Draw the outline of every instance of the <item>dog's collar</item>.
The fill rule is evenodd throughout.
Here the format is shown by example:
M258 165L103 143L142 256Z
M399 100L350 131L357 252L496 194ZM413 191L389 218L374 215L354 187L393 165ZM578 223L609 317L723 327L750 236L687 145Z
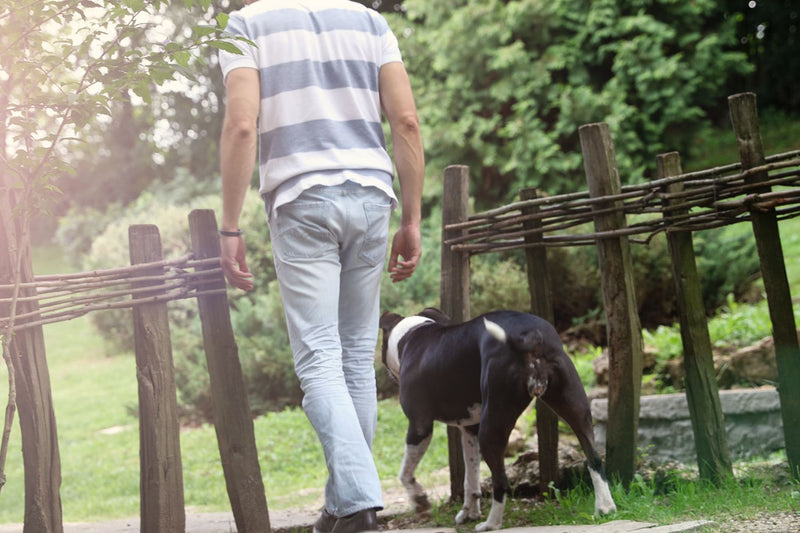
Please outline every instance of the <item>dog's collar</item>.
M390 335L390 348L393 348L396 352L398 348L399 342L407 333L426 323L434 323L432 319L425 317L417 315L414 316L406 317L397 324Z
M400 362L401 356L399 350L399 343L409 332L419 327L428 323L436 323L432 319L422 316L417 315L408 317L402 319L391 331L387 345L387 360L385 363L390 374L394 374L396 380L399 379Z

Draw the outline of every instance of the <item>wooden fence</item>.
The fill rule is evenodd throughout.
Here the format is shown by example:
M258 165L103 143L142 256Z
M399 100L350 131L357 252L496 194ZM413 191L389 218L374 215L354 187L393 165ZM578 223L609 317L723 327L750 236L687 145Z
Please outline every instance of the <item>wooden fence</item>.
M100 309L133 308L139 405L141 532L185 533L185 515L176 392L167 310L169 300L197 298L211 386L215 427L228 494L237 528L241 532L263 533L270 531L267 503L256 448L253 424L229 313L225 282L219 263L219 239L213 210L194 210L189 216L192 252L177 260L163 260L159 230L151 224L129 227L131 267L64 275L24 277L21 284L0 285L0 331L14 335L9 350L10 398L19 406L25 473L26 495L24 533L57 533L63 531L60 496L60 460L42 334L42 325L68 320Z
M559 196L540 197L535 189L522 190L520 201L478 214L468 215L468 168L456 165L445 169L443 205L441 297L443 309L458 321L469 319L469 259L470 255L525 249L532 312L553 321L553 289L549 283L546 252L548 247L588 245L597 246L610 357L608 436L606 458L609 473L627 484L634 474L643 346L634 291L630 244L647 243L657 234L666 233L677 295L686 372L686 387L701 476L714 482L732 475L699 280L690 232L748 221L752 224L773 328L779 377L779 391L787 455L793 478L800 478L800 351L777 222L800 214L800 150L764 157L759 129L755 94L747 93L729 97L730 113L741 156L738 163L691 173L682 173L677 152L658 156L658 178L639 185L621 187L611 138L607 124L588 124L579 130L588 190ZM557 478L557 418L537 401L537 423L542 489ZM450 435L451 495L463 497L460 446L455 434ZM594 233L575 233L587 224L594 224ZM645 215L628 225L627 215Z
M468 215L468 168L458 165L445 170L442 241L442 309L458 322L469 319L469 259L472 254L525 249L532 311L552 321L552 290L548 281L546 249L552 246L597 245L610 351L609 426L606 454L609 473L627 483L633 476L641 374L642 342L633 289L630 246L663 232L667 235L676 283L687 374L687 390L701 476L715 480L731 475L730 456L727 448L690 232L749 220L753 224L774 331L780 383L779 387L787 454L794 478L800 474L800 356L777 225L779 219L800 215L800 150L764 158L752 93L730 97L731 114L742 162L699 172L682 173L677 153L658 156L659 178L646 184L621 187L609 130L605 124L585 125L579 130L589 191L541 198L534 189L523 191L519 202L473 216ZM16 394L23 443L26 491L25 533L61 533L60 461L42 331L43 324L65 320L96 310L129 307L134 309L141 448L141 530L182 533L185 521L174 382L165 303L177 299L197 297L213 395L215 423L226 484L238 531L245 533L271 530L249 410L228 309L224 278L218 266L219 244L213 211L201 210L189 214L193 253L175 261L162 261L158 230L153 226L133 226L130 231L132 267L71 275L34 277L29 269L22 269L19 283L0 285L0 331L9 335L10 395ZM557 432L555 415L537 402L542 485L557 476ZM450 431L451 494L463 496L463 468L459 438ZM13 232L0 231L0 246L14 251ZM563 231L593 222L594 233L578 234ZM627 214L651 214L645 220L627 225ZM18 272L18 266L1 264L4 272Z

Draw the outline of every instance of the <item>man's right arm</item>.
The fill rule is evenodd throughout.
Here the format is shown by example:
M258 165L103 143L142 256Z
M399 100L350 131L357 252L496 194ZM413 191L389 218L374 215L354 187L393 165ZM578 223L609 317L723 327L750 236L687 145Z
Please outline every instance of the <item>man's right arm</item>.
M222 195L223 203L221 229L235 232L239 227L239 219L246 194L254 168L257 149L257 121L260 103L260 83L258 70L249 68L238 68L231 71L226 78L226 107L220 143L220 158L222 181ZM253 287L252 275L246 266L244 241L241 235L237 237L221 236L221 265L227 279L233 286L250 291Z
M380 72L380 95L382 108L390 126L393 148L393 155L401 190L401 225L393 239L389 263L389 270L393 281L400 281L412 275L419 261L421 254L420 224L421 220L421 201L425 161L419 121L408 76L402 62L391 62L382 66Z

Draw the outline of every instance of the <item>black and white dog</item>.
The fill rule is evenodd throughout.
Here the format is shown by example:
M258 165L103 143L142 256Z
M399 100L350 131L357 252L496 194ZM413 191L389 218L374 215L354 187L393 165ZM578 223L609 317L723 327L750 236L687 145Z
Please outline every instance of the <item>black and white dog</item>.
M430 506L424 488L415 480L414 473L431 440L434 419L460 428L465 465L465 503L455 519L457 524L480 518L480 488L479 471L481 454L491 471L493 498L488 519L475 527L476 531L501 529L504 508L509 489L504 463L504 454L510 434L519 416L534 397L542 398L575 432L585 453L595 492L595 514L617 511L606 478L601 458L595 450L589 402L574 365L564 351L556 330L546 321L534 315L512 311L494 311L459 325L449 325L450 319L438 309L427 308L418 315L405 318L390 312L383 313L379 323L383 333L383 362L392 376L399 384L399 400L409 422L400 478L417 513L425 512Z

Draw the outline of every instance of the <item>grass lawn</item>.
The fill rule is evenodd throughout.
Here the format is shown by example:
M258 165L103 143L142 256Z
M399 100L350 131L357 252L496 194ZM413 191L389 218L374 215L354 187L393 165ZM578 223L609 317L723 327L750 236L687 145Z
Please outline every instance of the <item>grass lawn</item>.
M132 354L106 354L102 341L84 316L69 322L45 326L45 335L56 416L63 477L61 491L64 520L68 522L135 516L139 514L139 436L136 415L138 401L135 362ZM295 409L261 416L255 420L255 432L268 502L271 509L287 508L319 499L326 477L321 449L311 427L301 410ZM200 510L230 511L214 429L210 424L181 430L182 463L186 506ZM379 410L379 431L374 447L376 461L385 486L396 486L405 433L405 419L396 401L383 401ZM24 507L24 482L19 427L15 422L6 467L7 483L0 494L0 523L22 523ZM446 438L443 428L437 428L434 442L421 467L430 474L421 478L424 482L447 464ZM7 371L4 365L0 369L0 397L7 397Z

